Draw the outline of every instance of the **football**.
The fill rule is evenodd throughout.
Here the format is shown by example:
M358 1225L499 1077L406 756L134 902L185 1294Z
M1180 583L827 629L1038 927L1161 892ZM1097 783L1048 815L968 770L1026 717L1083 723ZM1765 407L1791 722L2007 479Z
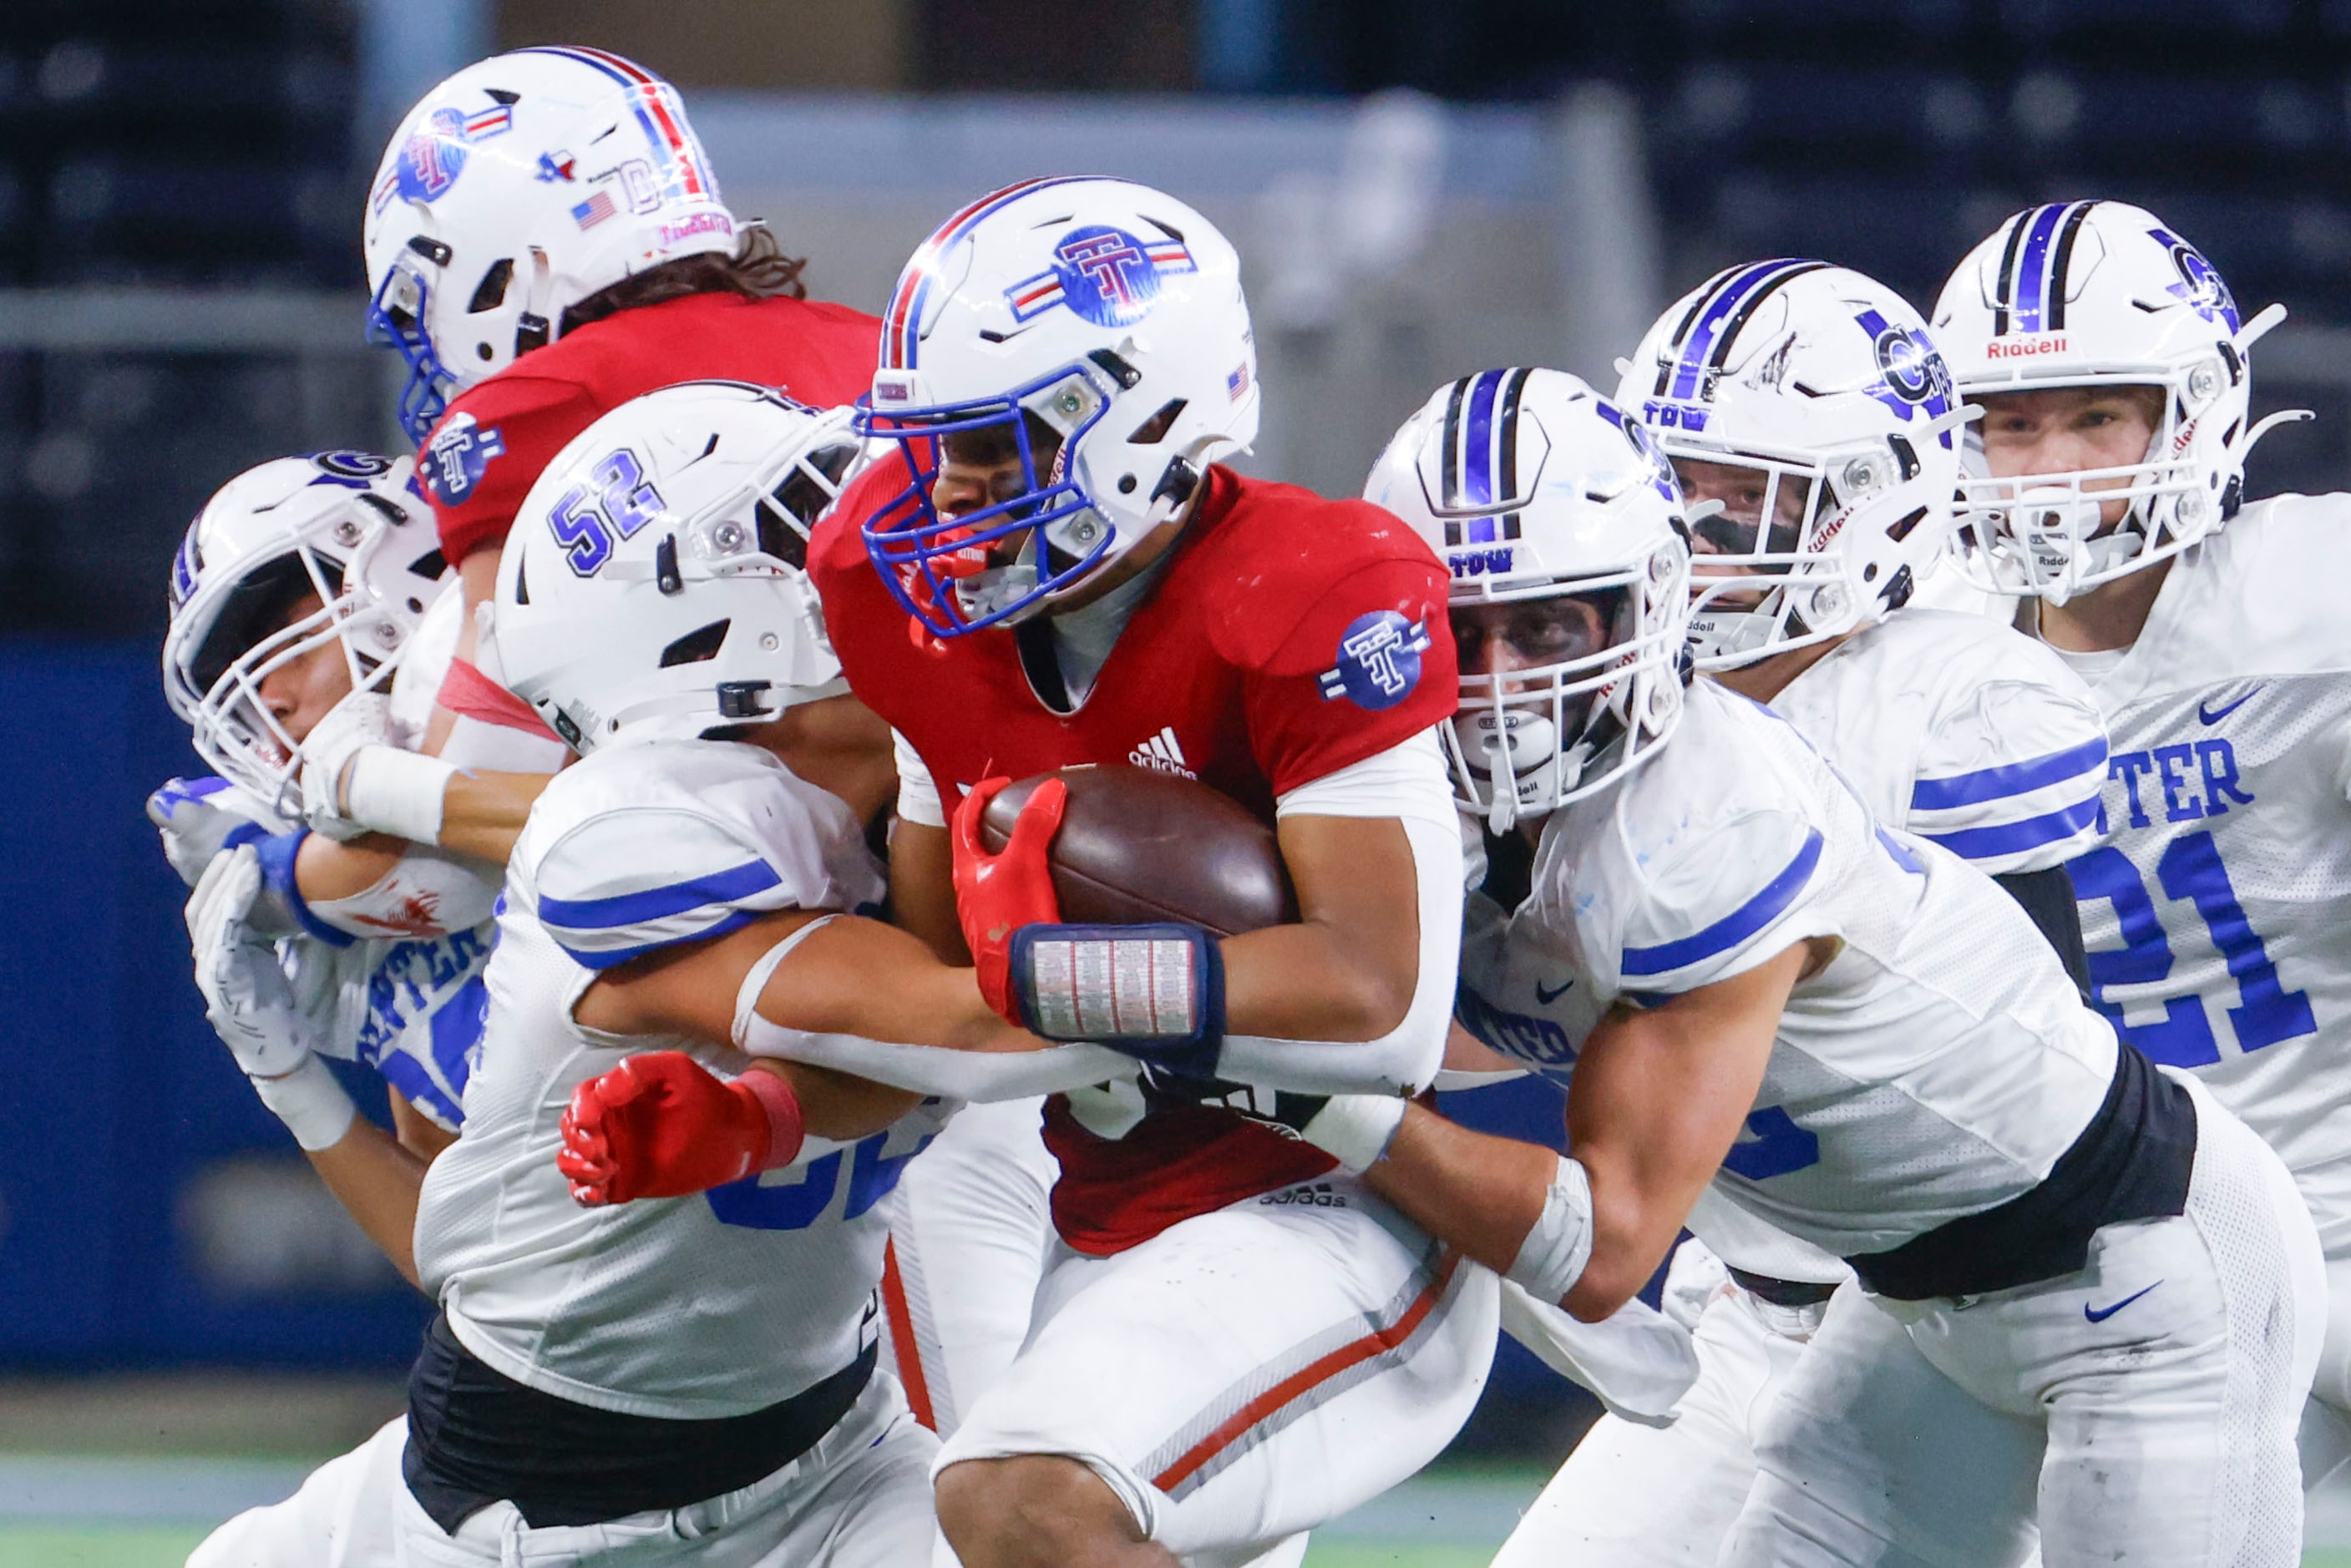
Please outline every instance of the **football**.
M1076 923L1129 924L1172 920L1196 924L1222 936L1297 919L1296 903L1272 832L1230 798L1202 784L1165 773L1122 765L1069 767L1016 782L991 800L982 819L982 841L992 853L1002 848L1022 805L1043 779L1060 776L1070 789L1069 802L1050 852L1063 920Z

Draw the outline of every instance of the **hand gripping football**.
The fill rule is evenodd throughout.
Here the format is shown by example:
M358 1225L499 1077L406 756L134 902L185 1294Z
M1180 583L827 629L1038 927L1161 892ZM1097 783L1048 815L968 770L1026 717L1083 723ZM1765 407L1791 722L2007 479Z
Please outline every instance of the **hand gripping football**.
M1130 924L1173 920L1194 923L1221 937L1298 919L1295 899L1272 832L1230 798L1206 785L1161 772L1122 765L1072 767L1018 781L991 799L981 822L981 840L991 853L1001 850L1021 806L1043 778L1060 776L1070 791L1066 812L1050 852L1062 920L1076 923Z

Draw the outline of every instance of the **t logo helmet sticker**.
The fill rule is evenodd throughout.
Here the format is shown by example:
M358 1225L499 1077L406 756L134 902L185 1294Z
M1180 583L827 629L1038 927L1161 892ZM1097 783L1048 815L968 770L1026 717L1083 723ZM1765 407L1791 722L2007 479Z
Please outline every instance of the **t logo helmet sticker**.
M1186 244L1176 238L1147 243L1115 226L1092 225L1073 230L1055 246L1052 269L1017 283L1005 293L1017 321L1025 322L1056 305L1065 305L1083 320L1101 327L1125 326L1148 315L1159 294L1163 277L1194 272L1196 266Z

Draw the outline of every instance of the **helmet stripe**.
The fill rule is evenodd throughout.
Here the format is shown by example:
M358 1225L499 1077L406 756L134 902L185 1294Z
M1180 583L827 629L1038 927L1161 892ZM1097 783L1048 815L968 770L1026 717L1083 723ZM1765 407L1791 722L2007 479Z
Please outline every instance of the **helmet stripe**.
M633 107L637 119L655 148L661 151L664 161L679 168L682 182L689 197L706 197L708 193L691 147L658 91L646 91L634 96Z
M1758 305L1789 279L1827 265L1818 261L1782 258L1752 265L1731 275L1690 322L1666 395L1677 400L1704 400L1708 394L1709 371L1720 370L1737 334Z
M2067 277L2072 252L2078 234L2095 204L2092 201L2074 203L2063 223L2053 253L2050 274L2050 286L2046 306L2047 328L2053 332L2064 327L2067 290Z
M1522 368L1507 371L1499 431L1499 494L1507 501L1516 501L1520 495L1517 459L1518 426L1521 400L1530 372ZM1520 534L1520 514L1514 511L1499 519L1503 539L1517 539Z
M1719 288L1742 268L1732 267L1719 271L1692 293L1688 307L1676 326L1660 353L1656 378L1651 395L1659 398L1666 398L1676 367L1676 352L1687 336L1698 317Z
M2013 293L2014 263L2030 215L2030 211L2017 214L2009 221L2006 239L1995 279L1993 306L1994 313L1993 336L2005 336L2010 328L2010 312Z
M627 58L601 50L583 47L541 46L513 51L552 55L590 67L628 86L651 89L632 96L632 108L656 151L680 170L683 187L690 197L707 198L711 195L692 141L671 112L664 95L669 85Z
M512 51L517 53L544 53L572 60L601 71L617 80L632 85L654 82L660 80L623 57L603 51L581 47L561 46L533 46Z
M1461 411L1466 396L1476 379L1475 376L1458 379L1450 387L1440 446L1440 478L1438 504L1441 510L1458 509L1461 491L1458 436ZM1448 544L1458 544L1458 524L1447 524Z
M901 275L883 317L883 362L886 369L915 368L921 307L931 285L931 263L985 217L1029 192L1054 185L1102 177L1074 175L1033 178L984 195L952 215L924 243Z
M1479 372L1469 393L1468 413L1464 432L1463 468L1465 502L1471 506L1485 506L1494 503L1494 456L1491 446L1492 417L1496 398L1504 371ZM1471 538L1479 537L1473 528Z
M2044 319L2049 265L2054 235L2068 206L2053 203L2040 208L2031 215L2021 244L2017 247L2011 298L2015 331L2038 333L2047 329Z

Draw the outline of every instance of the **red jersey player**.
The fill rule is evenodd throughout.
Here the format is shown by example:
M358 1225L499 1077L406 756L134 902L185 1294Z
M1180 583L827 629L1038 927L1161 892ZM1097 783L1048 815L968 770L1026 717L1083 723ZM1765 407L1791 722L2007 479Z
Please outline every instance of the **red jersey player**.
M1045 179L995 192L949 219L907 265L887 313L868 427L900 445L846 495L810 552L831 635L852 684L905 742L893 891L903 918L938 929L960 889L960 924L998 1010L1050 1036L1102 1039L1146 1062L1144 1079L1054 1098L1046 1113L1059 1235L1026 1349L964 1416L941 1457L941 1521L966 1565L1148 1562L1268 1548L1371 1497L1436 1455L1468 1411L1492 1352L1494 1287L1354 1183L1328 1156L1171 1082L1224 1076L1304 1091L1405 1091L1428 1084L1443 1053L1461 910L1458 831L1432 725L1449 715L1456 680L1442 566L1386 514L1214 466L1255 436L1259 396L1235 252L1199 213L1153 190L1109 179ZM1058 799L1049 787L1004 856L978 855L971 830L996 782L1071 763L1134 763L1180 770L1233 796L1272 825L1300 898L1301 922L1217 941L1195 927L1060 927L1040 861ZM1113 981L1150 941L1161 981L1145 1004ZM941 803L962 798L953 835Z
M370 336L398 349L411 369L399 407L434 507L444 556L463 575L466 620L427 747L446 763L373 748L336 756L336 789L312 788L314 821L405 790L439 795L451 763L529 772L551 772L564 753L534 716L478 668L474 607L492 596L500 548L517 509L547 462L598 417L642 393L689 379L754 381L820 408L852 401L870 382L878 323L862 312L805 299L798 271L762 226L738 223L726 207L674 88L628 60L600 50L559 47L518 49L475 64L443 81L413 109L389 143L369 196L363 241L371 292ZM616 484L606 503L625 506L627 484ZM402 774L359 784L360 770Z

